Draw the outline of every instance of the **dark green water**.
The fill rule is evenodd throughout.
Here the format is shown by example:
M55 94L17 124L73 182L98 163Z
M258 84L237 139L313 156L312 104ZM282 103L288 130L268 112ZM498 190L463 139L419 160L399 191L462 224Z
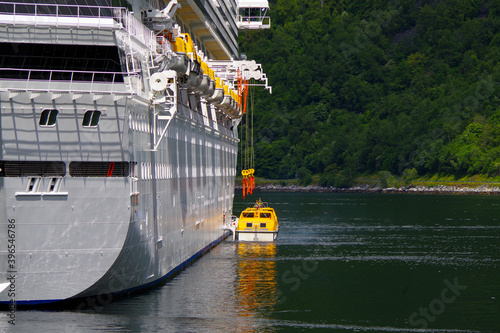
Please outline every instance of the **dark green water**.
M500 196L452 196L430 195L286 193L260 192L243 201L237 196L234 209L238 213L260 196L276 209L280 223L279 241L269 244L224 242L165 285L140 296L113 303L96 311L67 312L18 311L15 331L28 332L278 332L500 332ZM8 330L7 319L0 317L0 332Z

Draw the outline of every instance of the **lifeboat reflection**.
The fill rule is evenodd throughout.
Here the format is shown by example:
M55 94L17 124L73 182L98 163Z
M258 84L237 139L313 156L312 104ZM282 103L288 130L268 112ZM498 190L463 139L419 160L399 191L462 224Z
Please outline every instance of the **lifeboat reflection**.
M240 242L237 243L238 262L237 266L236 289L239 306L241 310L240 315L245 316L253 316L257 314L264 314L273 310L277 300L277 293L276 264L275 260L276 250L276 243L252 243Z

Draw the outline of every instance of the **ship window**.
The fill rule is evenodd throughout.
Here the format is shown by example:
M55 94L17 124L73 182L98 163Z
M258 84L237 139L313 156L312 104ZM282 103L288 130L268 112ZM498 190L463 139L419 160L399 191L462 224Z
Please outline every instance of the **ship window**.
M21 177L30 176L41 177L58 176L63 177L66 173L66 166L64 162L60 162L26 161L0 161L0 177Z
M266 223L260 223L260 228L266 228Z
M60 184L61 186L61 178L51 178L49 183L49 187L47 189L48 192L57 192L59 189Z
M51 80L80 81L93 82L97 81L106 82L124 82L121 64L117 46L88 45L45 44L29 43L0 43L0 78L31 80Z
M40 183L40 178L29 178L26 190L26 192L36 192L38 191L39 181Z
M130 162L130 176L136 178L138 177L138 163L136 162Z
M95 110L89 110L84 113L84 116L82 124L83 127L97 127L101 115L101 111Z
M51 127L55 126L57 118L58 112L58 110L52 109L46 109L44 110L43 110L40 116L39 125L42 127Z
M70 176L75 177L128 177L130 174L130 162L116 162L71 162L69 166L69 170Z
M254 213L253 212L251 213L246 212L248 213L243 213L243 217L253 218L254 217Z
M271 213L260 213L260 218L269 218L271 217Z
M246 226L248 228L252 228L253 224L254 223L247 223Z

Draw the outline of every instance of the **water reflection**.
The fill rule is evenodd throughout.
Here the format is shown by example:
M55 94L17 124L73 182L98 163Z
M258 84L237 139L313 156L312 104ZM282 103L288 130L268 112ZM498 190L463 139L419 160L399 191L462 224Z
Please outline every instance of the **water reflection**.
M265 198L280 210L280 240L276 243L244 243L225 241L166 284L140 295L85 312L16 311L16 326L8 324L6 315L0 312L0 332L139 332L243 332L447 332L498 332L500 325L500 254L499 197L330 194L300 193L268 193ZM446 280L453 284L467 287L459 296L443 290L447 287ZM247 203L236 201L234 210L247 207ZM456 297L453 302L445 303L442 294L449 299ZM429 329L421 328L425 318Z
M256 316L269 317L269 314L273 313L277 300L277 276L275 256L276 256L276 243L249 243L239 242L237 245L237 262L235 286L237 297L237 303L240 309L239 316Z

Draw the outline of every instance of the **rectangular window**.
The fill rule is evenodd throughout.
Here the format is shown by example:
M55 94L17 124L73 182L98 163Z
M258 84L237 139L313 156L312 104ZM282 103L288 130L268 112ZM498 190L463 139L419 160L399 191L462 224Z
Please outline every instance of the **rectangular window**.
M54 127L56 123L57 117L59 111L54 109L44 109L40 115L39 124L42 127Z
M62 178L51 178L49 183L48 185L47 192L56 192L58 191L60 187L61 181Z
M254 213L253 212L251 213L246 212L248 213L243 213L243 217L253 218L254 217Z
M267 224L265 223L260 223L260 228L266 228Z
M248 223L246 224L247 228L252 228L253 224L254 223Z
M271 213L260 213L260 218L269 218L271 217Z
M0 43L0 78L40 80L90 81L113 82L124 82L118 50L117 46L87 45L45 44L25 43Z
M66 166L64 162L59 162L55 161L51 162L35 161L0 161L0 177L21 177L32 176L43 177L58 176L63 177L66 173Z
M39 182L40 184L40 178L36 177L37 178L33 177L28 180L27 189L26 187L26 192L38 192Z
M95 110L89 110L84 113L84 117L82 122L82 126L85 127L97 127L98 124L100 119L101 113L101 111Z
M69 166L69 170L70 176L75 177L128 177L130 174L130 162L116 161L118 162L70 162Z

